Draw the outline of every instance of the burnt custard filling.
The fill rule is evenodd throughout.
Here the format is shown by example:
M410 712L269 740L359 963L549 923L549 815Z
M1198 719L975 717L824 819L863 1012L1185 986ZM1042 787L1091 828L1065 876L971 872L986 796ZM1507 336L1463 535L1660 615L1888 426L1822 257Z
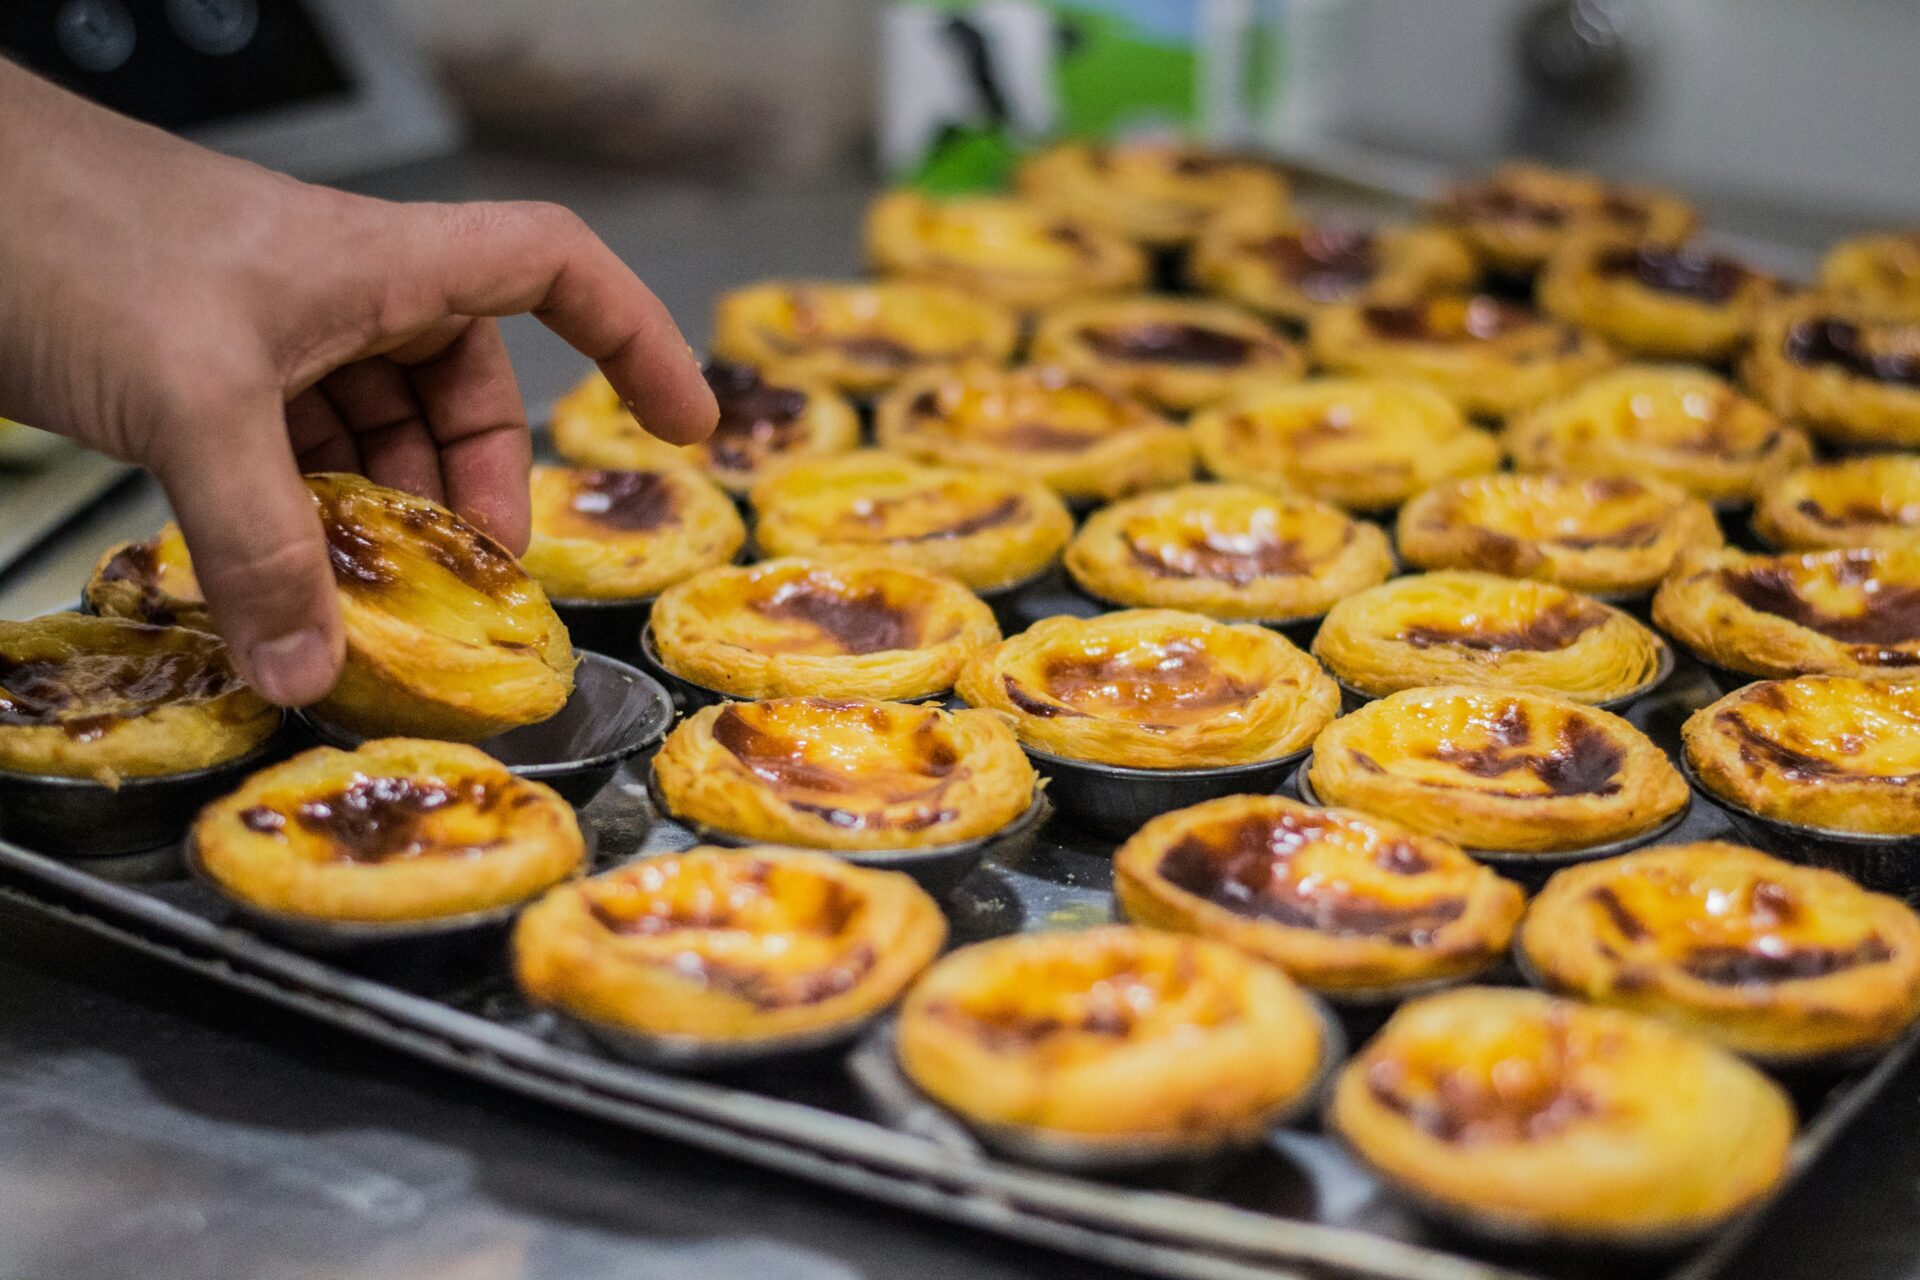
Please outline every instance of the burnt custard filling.
M886 707L868 703L802 699L786 703L727 704L710 727L715 742L792 808L818 816L840 829L863 832L877 827L916 832L951 821L958 815L947 803L948 790L969 775L953 739L931 712L902 735ZM810 731L823 718L866 728L861 738L821 740Z
M985 443L1015 452L1052 453L1081 451L1120 433L1152 422L1150 415L1093 383L1056 371L1043 371L1025 385L1011 384L1004 395L957 386L945 391L925 390L907 405L906 417L921 430Z
M464 838L434 816L456 810L483 817L538 802L538 795L522 790L508 791L483 779L444 780L429 778L362 775L340 788L287 805L260 803L239 811L239 823L255 835L285 837L292 829L318 842L331 860L371 866L401 859L470 857L500 846L499 835L476 840Z
M836 578L810 574L792 578L764 580L744 601L744 607L762 619L781 625L782 633L759 646L772 652L824 655L860 655L915 648L948 640L957 632L950 627L944 634L932 634L925 608L913 602L897 600L884 584L861 585Z
M1759 277L1738 260L1695 248L1670 248L1659 246L1621 246L1596 254L1592 266L1596 274L1607 279L1630 280L1646 289L1701 304L1717 306L1731 302L1744 284Z
M1787 361L1804 368L1832 368L1849 376L1891 386L1920 389L1920 325L1865 325L1835 317L1808 317L1789 324L1780 348Z
M1519 1038L1496 1063L1424 1061L1412 1056L1378 1056L1365 1069L1365 1086L1372 1099L1422 1133L1453 1146L1505 1145L1543 1141L1605 1116L1609 1108L1604 1096L1584 1083L1582 1076L1616 1056L1605 1036L1585 1036L1565 1018L1548 1011L1533 1034Z
M1127 523L1120 533L1131 559L1140 568L1156 577L1184 579L1204 578L1244 586L1263 577L1307 575L1354 540L1352 526L1339 523L1332 546L1309 546L1304 538L1284 537L1270 520L1252 520L1244 530L1224 529L1205 519L1187 521L1145 515Z
M565 523L582 528L588 536L602 530L620 534L649 533L679 525L682 515L676 489L668 476L656 471L626 470L579 470L568 473L569 494L563 506Z
M1362 229L1327 226L1316 226L1282 233L1249 243L1248 250L1267 264L1273 272L1314 302L1337 302L1364 291L1382 268L1380 248L1374 233Z
M1625 754L1618 743L1591 722L1578 716L1568 717L1558 726L1539 734L1524 704L1508 703L1480 722L1480 741L1471 744L1447 739L1414 747L1412 753L1474 779L1501 783L1496 787L1475 787L1476 792L1519 799L1547 796L1611 796L1620 793ZM1350 756L1364 771L1381 772L1383 767L1364 753L1350 748Z
M1870 666L1898 668L1920 665L1920 581L1902 583L1885 574L1885 558L1873 551L1859 550L1770 559L1719 570L1717 584L1747 607L1806 628L1846 646L1854 660Z
M1361 318L1368 331L1381 340L1394 342L1450 344L1471 344L1534 338L1545 349L1572 349L1578 340L1573 333L1525 308L1484 294L1464 299L1443 299L1427 303L1403 305L1369 305L1361 309Z
M1130 721L1151 729L1170 729L1214 719L1223 712L1246 705L1259 695L1263 686L1217 662L1202 641L1175 637L1163 640L1133 640L1117 651L1094 645L1042 656L1032 686L1011 672L1001 676L1008 699L1023 712L1040 717L1089 717Z
M1077 330L1077 337L1102 359L1124 363L1163 363L1231 369L1248 363L1255 354L1255 344L1251 338L1198 324L1159 321L1128 324L1088 325Z
M165 706L211 702L244 687L216 643L210 642L199 646L172 648L155 645L150 653L76 653L54 658L20 658L0 651L0 727L55 727L79 743L99 739L118 722L139 718Z
M725 472L744 473L757 471L771 459L808 442L804 416L810 399L804 391L770 382L753 365L716 359L704 366L704 376L715 397L720 415L713 435L693 448L702 452L709 466Z

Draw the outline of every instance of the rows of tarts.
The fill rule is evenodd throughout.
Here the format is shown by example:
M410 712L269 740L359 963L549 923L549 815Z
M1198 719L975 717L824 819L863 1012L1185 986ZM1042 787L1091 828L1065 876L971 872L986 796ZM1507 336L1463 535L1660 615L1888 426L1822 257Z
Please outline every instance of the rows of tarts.
M1898 239L1842 245L1807 295L1692 242L1693 213L1665 194L1522 167L1452 191L1423 224L1367 230L1299 219L1270 168L1179 148L1063 148L1023 167L1017 197L882 200L867 229L879 282L756 285L723 298L709 372L722 430L685 451L656 443L596 378L557 407L553 440L572 465L536 475L534 545L520 561L440 506L337 475L312 480L347 613L349 672L323 713L372 739L354 752L322 747L256 773L194 824L194 860L224 894L281 915L394 924L509 910L520 986L610 1043L790 1050L847 1038L890 1009L893 1056L906 1079L996 1149L1036 1159L1188 1154L1249 1142L1314 1102L1361 1161L1439 1213L1505 1233L1649 1243L1711 1227L1762 1199L1784 1175L1795 1115L1768 1069L1849 1062L1888 1046L1920 1015L1920 919L1845 875L1721 841L1657 845L1690 805L1682 770L1619 710L1660 684L1679 646L1724 672L1726 694L1687 720L1682 763L1701 789L1756 825L1886 841L1920 835L1920 702L1898 677L1920 651L1920 464L1895 454L1812 463L1812 446L1920 442L1909 251ZM245 756L278 722L230 673L176 531L105 556L79 616L0 626L0 769L114 780ZM649 600L648 651L664 672L713 697L672 731L651 767L656 802L715 843L598 872L572 806L463 743L548 717L571 695L574 656L553 601ZM1227 793L1147 820L1113 855L1117 925L946 948L940 903L874 858L988 843L1043 808L1050 779L1159 773L1201 790L1241 768L1297 759L1301 796ZM1005 634L992 603L1060 566L1088 608ZM1402 1005L1349 1062L1323 1005ZM1766 554L1724 547L1716 512L1747 507ZM1140 292L1174 258L1203 297ZM1513 962L1536 991L1483 985Z

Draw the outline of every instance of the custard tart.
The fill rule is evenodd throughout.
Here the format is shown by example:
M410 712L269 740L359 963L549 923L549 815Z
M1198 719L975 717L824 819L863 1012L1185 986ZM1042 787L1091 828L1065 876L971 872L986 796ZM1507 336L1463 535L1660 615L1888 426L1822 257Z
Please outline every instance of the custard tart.
M1800 468L1779 478L1762 493L1752 522L1759 535L1778 549L1793 550L1920 546L1920 457L1891 453L1870 455Z
M1920 311L1897 317L1879 316L1865 307L1812 296L1775 305L1762 318L1742 368L1743 378L1759 397L1782 416L1805 425L1818 438L1841 447L1920 447Z
M1652 591L1684 549L1711 549L1722 544L1722 533L1710 505L1663 481L1616 476L1588 477L1551 472L1539 474L1495 474L1439 483L1401 508L1395 531L1400 556L1417 568L1474 570L1553 583L1574 590L1609 596L1630 596Z
M1780 282L1734 257L1692 243L1677 245L1600 237L1569 244L1554 254L1538 279L1538 303L1546 313L1600 337L1625 352L1647 358L1717 362L1729 359L1746 346L1762 307L1778 295Z
M1553 169L1528 162L1505 164L1486 177L1455 183L1432 211L1437 222L1460 233L1489 269L1509 275L1529 275L1564 243L1596 234L1626 236L1654 244L1677 244L1689 234L1698 220L1693 210L1675 196L1646 187L1612 183L1589 174Z
M1128 919L1144 926L1208 936L1281 966L1300 984L1335 995L1375 996L1472 976L1501 961L1524 908L1523 892L1449 842L1353 811L1317 809L1279 796L1229 796L1156 817L1117 850L1114 860L1114 892Z
M1065 564L1077 586L1095 598L1122 606L1183 609L1224 620L1278 623L1317 617L1337 600L1386 580L1394 568L1387 536L1374 524L1354 520L1330 504L1241 485L1208 482L1153 492L1107 506L1089 517L1066 551Z
M1690 716L1681 730L1686 759L1708 791L1751 813L1809 828L1891 836L1920 836L1920 684L1809 674L1788 680L1758 682L1738 688Z
M346 660L339 682L315 710L327 722L363 736L404 735L471 741L550 718L571 694L576 659L566 629L538 584L500 545L440 504L344 473L325 473L306 478L319 510L342 607L346 633Z
M1459 238L1447 230L1429 226L1367 228L1330 222L1275 227L1244 223L1235 216L1210 225L1194 246L1187 274L1204 291L1278 319L1304 325L1335 304L1395 305L1469 290L1478 281L1478 265Z
M1425 685L1477 685L1558 695L1588 705L1611 704L1647 691L1664 673L1668 651L1653 631L1624 612L1557 585L1469 571L1440 571L1402 577L1353 595L1332 606L1312 643L1314 654L1341 680L1362 695L1379 696Z
M121 617L161 626L181 625L211 632L213 624L179 526L170 521L149 539L121 544L110 549L98 563L84 592L87 610L103 616Z
M1791 864L1733 844L1711 842L1647 850L1558 872L1529 907L1519 944L1531 976L1552 991L1657 1017L1744 1054L1779 1063L1831 1057L1883 1046L1920 1016L1920 918L1895 898L1869 892L1837 872Z
M729 497L698 472L679 462L638 470L606 470L537 466L531 474L532 535L522 565L552 598L610 600L648 597L702 570L732 561L745 541L745 526Z
M321 746L252 775L238 790L206 807L192 829L193 856L201 872L230 897L273 914L339 922L419 922L483 912L523 902L584 869L586 848L573 809L546 785L516 776L476 747L394 737L368 742L351 752Z
M868 211L865 233L867 259L881 275L945 285L1016 308L1029 309L1087 294L1142 288L1147 283L1149 263L1139 248L1119 234L1086 220L1016 198L997 196L934 197L900 189L878 198Z
M1257 626L1223 624L1195 614L1169 610L1125 610L1089 619L1054 616L972 657L960 674L955 690L968 704L1007 713L1023 745L1066 759L1150 769L1196 769L1277 759L1304 748L1338 711L1339 690L1318 664L1277 633Z
M947 931L935 901L903 874L855 867L821 854L767 848L695 850L642 859L553 891L522 915L513 938L513 968L518 985L529 997L581 1021L597 1035L627 1050L650 1045L663 1060L676 1044L696 1063L700 1046L741 1057L814 1045L847 1037L891 1003L940 950Z
M1920 317L1920 228L1856 237L1833 244L1821 263L1818 276L1819 290L1871 315Z
M1736 504L1752 500L1774 478L1808 461L1812 450L1806 436L1707 370L1677 365L1630 365L1603 375L1510 421L1503 438L1517 469L1664 480L1710 502Z
M262 745L280 725L281 713L244 685L234 671L225 644L209 632L69 613L18 622L0 620L0 769L17 773L96 780L112 787L121 779L187 773L242 757Z
M1665 754L1627 720L1564 698L1464 685L1405 690L1370 703L1333 723L1317 738L1306 778L1319 803L1362 810L1479 851L1537 854L1568 852L1649 835L1687 808L1690 790Z
M1145 489L1180 483L1192 475L1192 451L1186 432L1139 401L1105 384L1051 365L1006 369L976 363L922 374L904 381L876 407L876 435L882 447L911 457L1031 476L1046 483L1070 503L1108 500Z
M970 360L1001 364L1010 359L1019 337L1019 322L1012 311L967 291L933 284L896 280L876 282L767 282L723 294L716 307L714 349L725 360L779 370L777 381L819 382L853 395L869 395L883 391L916 370Z
M991 609L953 579L880 557L851 557L830 561L784 558L749 566L713 568L668 590L655 602L650 625L658 660L671 675L735 699L803 696L917 699L946 692L966 659L1001 637Z
M1205 470L1215 476L1283 492L1300 492L1359 512L1390 510L1440 479L1485 473L1500 465L1500 449L1494 437L1469 425L1459 410L1441 392L1417 382L1382 379L1314 379L1294 385L1263 387L1197 413L1189 428Z
M1519 1238L1657 1245L1691 1238L1766 1198L1785 1176L1795 1125L1793 1106L1780 1086L1730 1053L1651 1019L1514 989L1471 988L1428 997L1403 1006L1337 1079L1327 1123L1366 1164L1415 1201L1486 1233Z
M1503 419L1581 384L1617 362L1616 354L1600 340L1518 304L1482 294L1442 296L1400 304L1341 304L1326 308L1311 322L1309 347L1315 363L1329 371L1418 380L1438 389L1468 414L1485 419Z
M1189 243L1215 216L1227 213L1261 224L1277 223L1287 214L1288 186L1277 166L1264 160L1177 143L1153 142L1102 144L1075 141L1058 144L1022 160L1014 176L1019 192L1033 202L1153 248L1169 248Z
M1305 361L1298 348L1253 315L1216 300L1154 296L1085 299L1051 308L1038 317L1030 357L1103 382L1169 412L1182 413L1221 399L1234 391L1268 382L1296 380L1305 373Z
M1043 1135L1090 1144L1199 1148L1252 1141L1307 1098L1319 1075L1327 1035L1311 1001L1279 969L1218 942L1136 928L1113 926L1015 935L966 947L938 961L908 994L899 1014L898 1062L911 1082L999 1146Z
M664 743L654 763L656 786L671 816L751 841L841 851L925 848L959 843L999 832L1031 807L1036 785L1033 771L1008 724L990 712L873 701L798 697L707 706L683 721Z
M1866 678L1903 679L1920 675L1920 548L1901 547L1751 555L1730 548L1685 558L1655 594L1653 616L1656 625L1699 657L1731 672L1770 677L1815 673L1851 675Z
M654 436L637 421L602 374L593 373L556 402L548 425L557 451L578 466L622 470L652 470L671 462L690 463L732 494L742 495L776 466L790 460L834 456L857 447L861 426L852 405L826 382L785 372L767 373L749 364L712 360L702 370L719 408L719 418L713 434L700 443L677 447Z
M792 464L756 486L752 494L757 545L767 556L861 554L878 553L954 577L980 593L1001 590L1037 577L1055 562L1073 531L1072 518L1062 501L1045 484L1015 472L975 467L944 467L872 449L834 459Z

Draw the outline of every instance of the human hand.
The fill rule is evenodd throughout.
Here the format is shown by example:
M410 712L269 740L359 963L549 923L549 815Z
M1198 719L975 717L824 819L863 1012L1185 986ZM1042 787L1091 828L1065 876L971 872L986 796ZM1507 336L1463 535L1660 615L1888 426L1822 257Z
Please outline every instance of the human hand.
M192 145L84 102L0 59L0 184L8 204L0 225L0 411L153 471L174 507L216 624L250 683L275 703L305 705L330 691L343 660L344 636L323 533L300 472L344 469L448 503L518 554L529 538L529 443L523 405L494 317L528 311L597 364L649 430L676 444L705 438L718 412L693 356L660 302L574 214L546 204L399 205L309 185Z

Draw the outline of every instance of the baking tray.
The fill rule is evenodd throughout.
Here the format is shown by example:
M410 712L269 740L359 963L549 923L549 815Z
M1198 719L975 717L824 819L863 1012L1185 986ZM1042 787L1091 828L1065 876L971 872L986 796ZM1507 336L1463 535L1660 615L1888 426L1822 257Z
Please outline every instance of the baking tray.
M0 892L209 978L490 1083L619 1125L680 1140L881 1201L1145 1272L1204 1280L1334 1274L1416 1280L1497 1280L1640 1276L1700 1280L1715 1273L1751 1229L1757 1213L1731 1224L1688 1253L1657 1255L1494 1246L1453 1233L1410 1210L1311 1126L1284 1130L1253 1154L1160 1182L1106 1182L1037 1171L986 1156L960 1129L933 1112L879 1118L855 1077L866 1045L840 1055L694 1078L663 1074L618 1061L518 996L500 965L454 974L383 974L305 956L249 932L204 887L169 872L135 882L117 880L114 865L57 860L0 842ZM946 901L956 945L1018 930L1082 926L1111 918L1110 846L1057 817L1028 854L984 864ZM1917 1043L1910 1035L1868 1070L1793 1086L1804 1119L1791 1167L1797 1177L1899 1068ZM602 864L685 847L690 833L654 813L641 775L627 770L582 813L599 838ZM1713 696L1705 674L1690 664L1630 717L1672 750L1684 715ZM1673 840L1707 839L1729 833L1726 816L1702 800Z

